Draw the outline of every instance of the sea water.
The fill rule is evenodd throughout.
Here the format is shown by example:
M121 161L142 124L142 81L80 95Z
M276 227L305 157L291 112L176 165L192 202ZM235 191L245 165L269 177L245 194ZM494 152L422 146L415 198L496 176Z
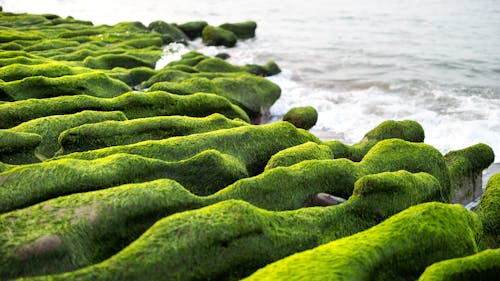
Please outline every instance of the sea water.
M292 107L310 105L319 111L319 119L312 131L325 138L354 143L360 140L366 132L387 119L400 120L409 119L418 121L424 128L427 142L444 153L482 142L491 146L500 156L500 1L492 0L303 0L205 0L166 1L162 0L43 0L2 0L1 4L7 12L51 13L89 20L96 24L114 24L121 21L140 21L146 25L155 20L179 23L203 19L214 25L251 20L258 22L257 38L238 42L236 48L206 47L198 40L188 46L174 45L165 47L165 58L157 64L157 69L189 50L198 50L210 55L225 52L231 55L230 62L237 64L255 63L262 64L270 60L275 60L284 72L269 79L282 86L282 96L271 109L272 120L277 120Z

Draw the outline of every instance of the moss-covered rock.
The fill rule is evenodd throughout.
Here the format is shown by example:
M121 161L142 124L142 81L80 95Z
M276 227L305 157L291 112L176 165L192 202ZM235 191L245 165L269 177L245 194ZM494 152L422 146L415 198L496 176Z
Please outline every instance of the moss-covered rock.
M208 24L206 21L191 21L193 22L188 22L178 25L178 28L183 31L185 35L189 37L190 41L202 36L201 35L202 31Z
M328 146L311 142L308 142L303 144L289 148L283 150L273 155L266 165L265 170L267 170L278 167L287 167L301 162L307 160L320 160L333 159L334 156Z
M500 174L494 174L489 180L485 191L477 208L477 213L479 216L483 225L485 235L482 242L483 242L484 247L492 248L496 248L500 247Z
M57 115L39 118L25 122L8 130L12 132L25 133L32 133L40 135L42 137L41 142L35 150L35 154L40 160L44 160L53 157L55 153L60 149L58 142L59 135L65 130L85 124L102 122L108 120L126 120L126 116L121 112L117 111L112 112L84 111L83 112L66 115Z
M22 101L11 102L0 104L0 128L9 128L32 119L53 115L68 114L79 112L85 110L112 111L121 111L130 119L158 116L177 115L183 115L197 117L207 116L214 113L219 113L229 118L239 118L245 121L249 121L247 114L240 108L230 102L226 98L211 94L205 94L201 93L185 96L181 96L157 91L159 92L132 92L124 94L114 98L106 99L93 97L85 95L65 96L43 99L33 99Z
M263 169L270 157L277 152L286 148L310 141L319 142L317 138L306 131L298 129L291 125L285 122L277 122L275 123L259 126L245 126L180 137L176 137L163 140L154 140L142 142L135 144L111 147L85 152L73 153L60 157L82 159L95 159L118 153L128 153L140 155L151 158L160 159L166 161L175 161L187 158L208 149L214 149L226 154L234 156L246 165L251 176L260 173Z
M283 117L283 121L286 121L291 123L297 127L308 130L313 127L316 123L318 118L318 112L311 106L306 106L304 107L297 107L293 108L286 113Z
M159 53L156 60L147 61L143 59L127 54L106 54L96 57L87 57L83 62L86 67L97 69L111 69L116 67L129 68L144 67L148 67L154 69L156 61L160 59L161 55Z
M73 95L84 94L93 96L106 98L115 97L132 90L131 88L121 81L113 79L103 73L93 72L74 75L69 75L60 77L52 78L40 76L28 77L20 80L9 82L0 82L0 99L7 100L22 100L32 98L46 98L67 95Z
M412 143L397 139L383 140L373 147L361 162L355 162L345 159L323 160L309 160L287 167L278 167L268 170L254 177L242 179L215 194L223 198L239 198L256 205L273 210L294 209L302 207L307 199L311 198L316 194L322 192L345 198L351 196L354 187L354 183L362 177L367 175L391 171L407 170L413 173L424 172L431 174L439 181L442 187L439 201L447 202L450 191L450 183L449 176L445 162L440 152L431 146L420 143ZM246 190L259 190L249 196ZM260 205L265 201L267 205Z
M257 26L256 22L252 21L244 21L246 22L234 23L226 23L219 26L221 28L230 31L234 33L238 39L246 39L255 37L255 31L257 27Z
M79 74L91 71L83 68L72 67L62 63L54 62L42 64L36 65L13 64L0 68L0 79L5 82L9 82L17 80L21 80L27 77L37 76L41 76L54 78L62 76Z
M234 157L214 150L205 150L191 157L176 161L169 162L127 154L118 154L94 160L62 159L33 164L17 166L0 173L0 203L0 212L5 212L24 207L49 199L68 194L102 189L128 183L142 182L162 178L174 179L196 194L207 195L215 192L241 178L248 176L245 166Z
M418 281L458 281L477 280L492 281L498 279L498 272L500 272L500 249L489 249L472 255L461 258L457 258L438 262L428 267L420 277Z
M150 89L152 91L164 91L179 94L190 94L198 92L204 92L213 93L225 97L243 109L252 119L266 113L281 95L281 90L279 86L264 78L245 74L226 78L222 77L210 80L205 78L193 78L179 82L160 82L153 85Z
M237 39L236 35L232 32L228 30L208 25L203 28L202 33L202 42L209 46L220 46L233 47L236 45Z
M117 79L125 83L130 86L135 86L139 85L143 81L147 80L157 73L156 71L148 67L137 67L129 69L121 68L114 68L110 71L106 73L112 78Z
M424 271L426 267L434 262L475 253L477 249L475 238L480 231L480 223L475 215L461 206L436 203L426 203L408 209L394 216L380 224L366 231L323 245L311 250L296 254L269 265L258 271L245 280L397 280L416 279Z
M49 277L58 280L62 278L85 280L93 278L100 280L132 280L145 277L149 280L199 280L218 279L229 276L234 279L246 276L258 268L298 251L311 248L323 243L353 234L374 225L378 221L365 216L358 216L367 208L357 209L361 206L368 206L378 208L377 204L369 203L380 187L380 196L388 202L397 202L392 209L396 212L426 200L439 194L439 183L429 174L412 174L402 171L401 172L372 175L379 181L366 181L355 186L360 191L345 203L334 207L301 209L290 212L271 212L260 209L241 201L230 200L215 204L199 210L184 212L164 218L151 227L146 233L122 251L99 264L75 272ZM93 193L88 195L73 195L73 201L69 197L52 200L27 209L3 215L0 219L10 217L18 218L10 221L8 227L18 229L17 225L27 220L26 214L36 212L38 216L30 218L28 227L34 227L40 217L53 217L61 205L66 206L75 200L78 209L83 198L88 202L97 202L94 222L99 221L107 206L98 194L117 192L122 192L126 188L133 192L132 185ZM89 248L81 249L81 245L66 238L78 230L82 231L79 237L95 237L102 234L91 226L84 225L85 220L81 219L81 226L68 225L67 220L74 220L74 215L59 219L61 223L53 225L66 225L59 231L62 240L69 241L87 257L102 252L106 245L100 245L87 238L81 243ZM107 215L107 223L117 226L106 228L112 240L110 244L114 246L121 237L124 223L118 214L134 223L133 217L124 211L127 206L120 206L109 199L114 215ZM146 209L153 212L152 208L158 208L157 212L165 213L179 207L179 199L195 206L200 206L200 201L193 198L179 187L170 185L176 189L170 191L174 197L161 203L155 200L152 207ZM28 234L22 234L18 237L10 236L10 248L0 248L16 253L16 249L23 248ZM49 230L43 230L31 235L31 242L38 237L44 237ZM59 246L59 251L71 257L72 246L65 249ZM19 268L26 265L18 262L10 267ZM45 264L55 264L57 260L44 260ZM400 184L386 186L386 180ZM155 183L148 184L157 190L159 184ZM135 200L142 202L144 195L135 191L142 197ZM363 186L370 182L368 189ZM170 188L165 182L165 189ZM164 207L170 203L172 207ZM136 259L140 255L144 259Z
M453 191L451 199L451 203L457 203L466 204L480 197L483 191L482 186L482 171L489 167L494 162L495 156L492 148L485 144L478 144L464 149L448 152L445 157L449 170L453 187Z
M66 153L91 150L111 146L123 145L136 143L141 141L165 139L176 136L182 136L199 133L248 125L248 123L237 120L231 120L220 114L214 114L207 117L201 118L182 116L163 116L137 119L125 121L110 121L93 124L87 124L64 131L59 138L59 142Z
M8 163L12 164L31 163L38 161L35 155L35 150L39 145L42 141L42 137L38 134L19 132L15 132L7 130L0 130L0 162ZM1 180L0 183L1 186Z
M195 64L194 68L200 72L247 72L255 75L264 76L271 76L280 73L281 71L279 67L275 62L271 61L261 66L256 64L249 64L242 66L233 65L222 59L217 57L208 57Z
M182 30L175 26L171 24L169 24L163 21L153 21L155 22L151 22L148 26L148 30L152 31L157 32L163 35L167 35L171 37L172 38L174 42L182 43L186 44L187 42L187 37Z
M377 143L382 140L396 138L412 142L423 142L425 137L424 131L422 127L418 122L410 120L398 121L388 120L383 122L367 133L361 141L351 146L342 143L338 141L334 141L324 142L324 144L330 147L333 153L336 158L347 158L353 161L360 161L369 150Z

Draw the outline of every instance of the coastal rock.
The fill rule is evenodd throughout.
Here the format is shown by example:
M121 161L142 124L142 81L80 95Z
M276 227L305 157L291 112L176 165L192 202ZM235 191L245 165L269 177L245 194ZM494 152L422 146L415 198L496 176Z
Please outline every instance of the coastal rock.
M191 21L193 22L188 22L178 25L178 28L184 32L189 38L191 40L201 37L202 30L209 24L205 21Z
M15 132L7 130L0 130L0 161L6 163L12 164L31 163L38 162L35 156L35 149L39 146L42 141L42 137L37 134L21 132ZM0 184L1 186L1 179Z
M199 93L186 96L175 95L159 91L154 92L130 92L111 99L98 98L85 95L65 96L43 99L32 99L21 101L11 102L0 104L0 128L9 128L18 125L23 122L38 118L52 115L69 114L76 113L85 110L114 111L121 111L130 119L158 116L179 115L183 115L197 117L203 117L215 113L219 113L231 119L238 118L245 121L249 121L247 114L240 108L233 104L223 97L212 94L207 94Z
M425 203L405 210L372 228L351 236L325 244L311 250L302 252L288 257L265 267L243 280L362 280L370 279L377 280L401 280L409 278L417 278L427 267L435 262L474 253L477 248L475 238L480 232L480 223L475 215L461 206L438 203ZM439 220L439 224L429 222Z
M278 167L285 167L293 165L301 162L307 160L322 160L333 159L334 157L329 147L325 145L319 144L312 142L308 142L303 144L285 149L273 155L266 165L265 170L269 170Z
M316 123L318 118L318 114L316 110L311 106L304 107L297 107L290 110L283 116L283 120L291 123L297 127L308 130L313 127Z
M220 46L233 47L236 45L237 39L236 35L232 32L221 28L208 25L203 29L202 34L202 40L205 45L210 46Z
M160 20L152 22L148 25L148 30L160 33L161 34L170 36L174 41L175 42L186 44L188 38L181 29L173 25Z
M238 39L246 39L255 37L255 31L257 27L257 26L256 22L252 21L244 21L246 22L234 23L226 23L219 26L221 28L230 31L234 33Z
M478 214L483 226L484 236L482 243L484 247L493 248L500 248L500 174L495 174L488 181L486 189L476 210L477 214Z
M59 137L59 143L66 153L85 151L112 146L132 144L140 141L165 139L176 136L182 136L248 125L245 121L231 120L220 114L213 114L207 117L199 118L184 116L162 116L136 119L124 121L109 121L82 125L62 132Z
M89 280L130 280L145 278L149 280L179 279L186 280L212 279L229 274L237 278L242 278L268 263L309 248L362 231L377 223L376 220L351 214L350 210L356 210L362 201L372 199L357 196L351 205L350 199L340 206L325 208L308 208L284 212L271 212L257 208L245 202L236 200L226 200L201 209L183 212L163 218L150 227L144 234L126 248L104 261L79 270L49 277L55 280L70 279ZM96 207L93 221L98 221L102 218L109 217L106 221L109 225L111 244L117 243L122 236L124 224L119 218L135 221L126 208L130 201L125 201L121 204L111 199L113 193L120 194L126 189L140 202L145 202L149 195L145 192L134 191L140 187L125 186L86 195L72 195L73 201L63 198L42 203L38 208L46 211L34 219L40 220L64 206L72 207L68 202L76 202L76 209L85 197L87 202L96 202L94 198L103 198ZM379 195L386 201L401 201L404 208L417 203L424 198L428 198L431 193L435 195L439 193L439 185L434 178L426 174L413 174L405 172L396 172L379 176L403 179L398 189L416 195L400 197L400 192L390 193L382 191ZM178 186L166 183L164 189L173 187L170 192L175 193L175 197L165 202L154 200L152 206L145 207L152 212L167 212L179 206L175 199L185 200L199 207L199 200L193 199ZM81 237L98 237L103 233L91 226L85 226L83 217L80 228L67 224L71 217L64 217L56 219L64 224L63 236L68 236L78 230L87 233ZM90 249L76 245L87 257L102 250L102 246L89 239L84 242ZM24 221L26 216L33 207L0 216L0 220L9 216L19 218L9 222L9 226ZM22 237L13 237L10 245L22 246ZM116 212L111 215L105 213L108 200L113 205L107 208ZM12 260L17 263L8 268L19 268L26 265ZM64 254L71 255L72 247L68 247ZM148 184L158 190L159 184ZM162 196L168 196L165 191L159 190ZM134 227L134 231L142 225L135 223ZM136 256L143 256L145 260L137 260ZM57 260L46 260L45 263L53 263ZM53 227L48 224L46 232ZM127 267L134 270L122 270Z
M345 202L346 200L342 198L325 193L316 193L311 199L311 200L306 202L304 206L306 207L323 206L332 206L340 204Z

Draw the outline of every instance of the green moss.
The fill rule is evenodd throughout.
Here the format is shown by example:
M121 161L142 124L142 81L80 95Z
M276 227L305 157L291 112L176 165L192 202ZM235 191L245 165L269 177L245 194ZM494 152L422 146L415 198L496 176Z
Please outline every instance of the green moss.
M482 191L482 184L481 180L482 176L482 171L490 166L494 162L495 156L493 150L487 144L478 144L464 149L448 152L445 157L449 170L453 187L452 202L465 204L475 199L481 195Z
M160 90L178 94L190 94L202 91L216 94L225 97L243 109L252 118L259 116L267 111L281 95L281 89L277 85L266 79L261 77L243 74L229 78L222 77L209 80L205 78L193 78L179 82L162 82L154 84L150 89L151 91Z
M79 112L85 110L112 111L122 111L130 119L158 116L173 115L182 115L198 117L207 116L214 113L220 113L231 119L235 118L239 118L245 121L249 121L248 117L243 110L231 103L225 98L211 94L202 94L202 93L186 96L180 96L162 92L131 92L119 96L115 98L107 99L98 98L85 95L66 96L44 99L34 99L0 104L0 128L9 128L32 119L53 115L67 114Z
M102 189L127 183L142 182L162 178L174 179L196 194L206 195L214 192L241 178L248 176L245 166L233 157L214 150L207 150L188 158L177 161L168 162L129 154L118 154L95 160L62 159L27 165L21 165L3 172L0 176L1 185L0 190L0 212L5 212L24 207L49 199L68 194Z
M269 76L277 74L281 71L275 62L269 62L262 66L254 64L248 64L243 66L239 66L233 65L222 59L216 57L212 58L211 57L207 57L195 65L195 69L201 72L247 72L255 75L264 76Z
M76 41L67 40L59 39L47 39L43 40L38 40L37 43L30 46L26 48L23 49L28 52L37 51L44 51L52 49L57 49L69 47L75 47L79 45L80 43Z
M147 80L153 76L157 72L149 67L137 67L129 69L121 68L114 68L106 73L112 78L117 79L125 83L130 86L134 86L138 85L143 81Z
M205 45L210 46L220 46L233 47L236 45L237 39L236 35L232 32L221 28L208 25L203 29L202 34L202 41Z
M133 280L137 279L160 280L184 280L235 279L243 277L266 264L280 259L295 252L311 248L323 243L354 234L375 224L379 221L362 216L354 215L363 211L354 212L362 201L369 200L376 190L369 190L367 198L363 197L364 191L362 183L356 186L362 191L342 205L325 208L308 208L285 212L271 212L259 209L242 201L231 200L218 203L199 210L179 213L160 220L138 239L119 253L100 263L75 272L49 277L58 280L62 278L84 280L95 278L99 280ZM420 202L424 198L428 198L431 193L438 194L439 184L431 176L424 174L413 175L407 172L384 173L376 177L389 179L398 178L403 185L386 187L383 180L379 181L382 195L387 201L396 202L398 198L403 201L395 206L395 211ZM3 218L11 217L8 227L15 229L29 218L29 228L33 227L40 219L20 215L42 210L51 210L43 216L52 218L57 211L61 201L71 202L70 197L50 201L22 210L3 215ZM100 234L90 226L80 228L66 223L65 229L57 231L65 241L69 241L70 246L78 243L65 238L77 230L84 232L79 236L85 239L81 243L90 247L81 250L85 256L92 252L98 252L104 247L96 243L88 244L89 238ZM169 203L158 206L156 202L149 209L156 207L158 212L164 213L179 206L178 200L182 200L198 208L203 202L182 191L181 187L176 187ZM109 217L108 239L112 245L119 239L124 223L120 218L120 207ZM37 231L30 239L24 238L29 235L9 236L12 252L24 246L20 241L31 241L53 230L54 226L47 226L51 230ZM120 192L124 187L98 192L86 196L87 200L105 192ZM96 208L97 222L101 216L101 208ZM56 227L73 218L62 218ZM74 249L60 249L71 256ZM394 189L395 193L385 192L390 189ZM83 195L71 195L82 199ZM155 182L147 186L158 186ZM57 263L56 258L48 262ZM131 216L124 213L123 217L127 218ZM375 182L370 188L377 188ZM13 268L20 268L18 263ZM138 197L137 201L145 202ZM407 197L408 193L415 195Z
M235 23L226 23L219 26L219 27L230 31L234 33L238 39L246 39L255 37L255 31L257 27L257 26L256 22L252 21L245 21L247 22Z
M421 281L456 281L479 280L483 281L492 280L496 280L500 271L500 249L490 250L486 250L479 253L461 258L452 259L439 262L432 265L427 268L418 280Z
M303 144L282 150L271 157L265 168L267 170L278 167L287 167L301 162L307 160L321 160L332 159L335 157L331 152L329 147L327 146L311 142L308 142Z
M334 141L324 142L325 145L329 146L336 158L347 158L353 161L360 161L365 155L375 144L384 139L397 138L412 142L423 142L425 137L423 128L418 122L409 120L400 121L388 120L383 122L367 133L361 141L351 146L342 143L338 141Z
M241 121L228 119L220 114L214 114L207 117L201 118L182 116L167 116L143 118L125 121L110 121L84 125L64 131L59 137L59 141L65 153L80 151L84 151L112 146L131 144L148 140L158 140L176 136L181 136L199 133L248 125L248 123Z
M39 118L25 122L13 128L9 129L9 131L23 133L32 133L40 135L42 138L41 142L35 151L37 157L42 160L53 157L56 151L60 149L58 142L59 135L64 131L80 125L100 122L108 120L126 120L125 115L121 112L117 111L111 112L85 111L79 113L67 115L57 115Z
M16 40L38 40L42 39L42 34L38 32L32 32L6 29L0 29L0 43L4 43L9 42Z
M187 42L187 38L186 34L183 33L182 30L171 24L161 21L154 21L149 24L148 29L148 30L160 33L161 34L170 36L175 42L181 43L185 43Z
M113 79L103 73L95 72L73 75L69 75L61 77L52 78L40 76L29 77L19 80L10 82L0 83L0 99L2 95L14 100L22 100L32 98L45 98L66 95L72 95L85 94L98 97L115 97L132 90L126 84L118 80Z
M489 180L485 191L477 208L477 212L482 222L484 230L485 235L484 240L485 247L491 248L496 248L500 247L500 174L494 174Z
M17 80L21 80L27 77L37 76L41 76L54 78L62 76L73 75L90 71L82 68L71 67L65 64L53 62L54 63L49 63L34 65L14 64L0 68L0 79L6 82L9 82Z
M297 127L308 130L313 127L316 123L318 118L318 112L311 106L307 106L305 107L296 107L290 110L283 116L283 120L291 123Z
M231 155L237 158L245 164L250 174L253 175L260 173L271 156L280 150L309 141L320 142L317 138L303 130L299 130L284 121L260 126L245 126L221 130L186 136L170 138L165 140L157 140L147 141L129 145L110 147L86 152L74 153L64 156L65 157L83 159L95 159L118 153L128 153L141 155L145 157L160 159L166 161L174 161L187 158L208 149L215 149L225 154Z
M83 61L85 66L96 69L111 69L115 67L132 68L144 66L143 67L155 68L155 62L150 61L146 61L142 59L130 55L122 54L107 54L102 56L94 57L88 57ZM158 59L161 57L159 53Z
M3 162L13 164L28 163L39 162L35 156L35 150L41 142L42 140L41 136L37 134L20 132L15 132L7 130L0 130L0 161ZM1 180L0 183L1 186Z
M178 28L184 32L189 38L191 40L201 37L202 29L209 24L205 21L194 21L192 22L188 22L178 25Z
M302 207L305 202L305 198L311 198L314 194L323 192L344 198L348 197L352 194L355 182L364 176L383 172L405 170L413 173L424 172L429 173L437 179L441 185L439 201L446 202L450 191L449 177L445 163L441 153L431 146L424 144L407 142L399 139L383 140L373 147L361 162L355 162L345 159L323 160L309 160L287 167L279 167L268 170L261 174L251 178L242 179L215 194L223 198L240 198L253 204L273 210L294 209ZM255 190L255 193L248 193L248 190Z

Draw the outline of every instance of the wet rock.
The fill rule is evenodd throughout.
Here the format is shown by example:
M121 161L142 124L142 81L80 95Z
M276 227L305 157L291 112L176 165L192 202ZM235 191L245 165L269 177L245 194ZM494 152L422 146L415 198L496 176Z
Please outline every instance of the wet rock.
M218 46L235 47L237 40L237 38L233 32L221 28L208 25L203 29L202 34L202 40L205 45L210 46Z
M230 31L234 33L238 39L246 39L255 37L255 31L257 27L257 26L256 22L252 21L245 21L247 22L233 23L226 23L219 26L221 28Z
M310 106L304 107L297 107L290 110L283 116L283 120L291 123L297 127L308 130L313 127L316 123L318 118L318 113L314 108Z
M345 202L346 200L343 198L338 197L325 193L317 193L312 197L310 201L306 202L304 206L306 207L323 206L332 206L340 204Z

